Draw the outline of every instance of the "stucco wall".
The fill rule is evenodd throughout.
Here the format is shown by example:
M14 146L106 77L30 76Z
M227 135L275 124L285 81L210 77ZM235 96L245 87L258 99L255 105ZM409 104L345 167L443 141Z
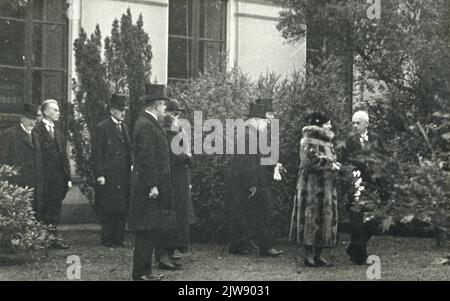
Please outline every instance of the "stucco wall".
M276 27L279 20L279 14L280 8L275 6L268 1L248 0L231 0L235 3L230 4L229 15L230 13L229 21L233 22L229 27L229 52L233 62L239 66L243 71L248 73L253 78L258 78L260 74L273 71L281 75L289 76L294 70L302 70L306 61L306 42L301 43L294 45L288 44Z

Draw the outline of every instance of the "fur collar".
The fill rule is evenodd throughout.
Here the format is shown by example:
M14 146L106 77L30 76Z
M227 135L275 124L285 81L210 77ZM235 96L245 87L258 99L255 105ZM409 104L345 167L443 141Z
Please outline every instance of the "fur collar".
M302 133L304 138L312 138L322 140L327 142L331 142L333 139L335 134L332 131L326 130L324 128L312 125L310 126L306 126L302 129Z

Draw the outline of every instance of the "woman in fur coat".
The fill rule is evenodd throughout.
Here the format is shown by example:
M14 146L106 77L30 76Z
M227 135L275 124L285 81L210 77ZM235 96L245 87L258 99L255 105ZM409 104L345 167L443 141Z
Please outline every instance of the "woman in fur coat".
M306 255L304 261L305 266L331 266L332 264L323 257L322 250L326 248L331 248L336 245L337 237L337 227L338 223L337 208L336 180L340 165L337 161L332 141L334 136L329 118L318 112L310 114L307 120L309 125L302 129L303 137L300 143L300 163L296 194L291 223L290 239L302 244L305 246Z

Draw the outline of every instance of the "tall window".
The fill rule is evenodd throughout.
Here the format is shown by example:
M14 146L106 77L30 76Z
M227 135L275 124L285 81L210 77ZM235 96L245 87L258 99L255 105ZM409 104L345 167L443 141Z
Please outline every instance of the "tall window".
M28 5L16 8L4 1L0 1L0 113L19 113L23 103L33 103L38 104L47 98L54 98L60 101L66 101L67 81L67 33L66 0L28 0Z
M169 0L169 41L168 74L169 80L185 80L196 76L199 72L204 71L207 66L209 61L218 57L221 52L225 51L226 27L226 0Z

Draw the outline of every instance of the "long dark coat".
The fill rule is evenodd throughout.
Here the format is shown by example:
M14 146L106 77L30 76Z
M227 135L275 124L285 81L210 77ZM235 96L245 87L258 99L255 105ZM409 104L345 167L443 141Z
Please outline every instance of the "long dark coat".
M53 140L42 121L35 125L34 131L38 137L41 144L42 157L43 161L44 198L44 201L50 197L57 199L64 199L68 190L67 184L70 179L70 171L66 140L64 134L55 126L54 131L55 137ZM52 187L56 185L57 187Z
M178 233L176 245L183 248L188 247L190 240L190 225L196 223L196 217L195 217L190 188L191 182L190 168L192 164L192 158L185 153L175 154L171 149L171 172L173 207L176 216L177 232ZM169 144L171 144L173 138L178 135L182 135L184 133L171 131L171 126L172 118L165 118L162 124L168 138Z
M130 202L130 206L128 216L128 229L137 231L156 230L172 226L173 217L171 193L171 174L170 151L168 139L164 130L154 117L147 113L143 112L139 116L135 124L133 136L134 168L132 174L132 180ZM152 187L157 187L159 192L158 198L154 199L149 199L149 194Z
M228 175L228 191L225 206L226 219L228 226L228 234L231 242L235 242L256 234L263 240L260 244L269 244L266 232L270 216L270 210L269 206L270 198L270 181L272 174L273 166L269 165L261 165L261 158L263 157L258 148L255 154L249 152L249 144L257 133L246 128L245 132L242 133L236 137L236 147L241 141L245 141L245 154L239 154L235 148L235 155L230 156ZM250 198L250 187L256 187L256 194ZM266 247L262 245L259 247Z
M19 174L11 179L12 183L23 187L27 186L34 189L33 206L34 211L39 215L42 203L43 193L43 178L42 159L41 148L39 138L33 131L32 134L32 141L29 141L28 135L19 125L5 130L0 134L0 140L2 144L2 149L0 153L0 163L20 168L19 169Z
M296 193L296 201L293 207L293 217L291 227L290 239L308 246L315 246L325 248L335 247L337 240L337 233L338 219L336 186L338 173L332 170L332 163L336 161L336 154L333 147L332 141L334 134L322 128L315 126L307 126L302 129L303 135L300 144L300 165Z
M131 146L130 137L126 125L122 123L122 133L110 117L100 122L96 126L92 141L92 158L94 165L94 174L96 179L101 176L105 177L105 185L98 185L95 187L96 195L96 202L98 213L102 216L112 214L127 214L129 202L131 167L132 163Z

